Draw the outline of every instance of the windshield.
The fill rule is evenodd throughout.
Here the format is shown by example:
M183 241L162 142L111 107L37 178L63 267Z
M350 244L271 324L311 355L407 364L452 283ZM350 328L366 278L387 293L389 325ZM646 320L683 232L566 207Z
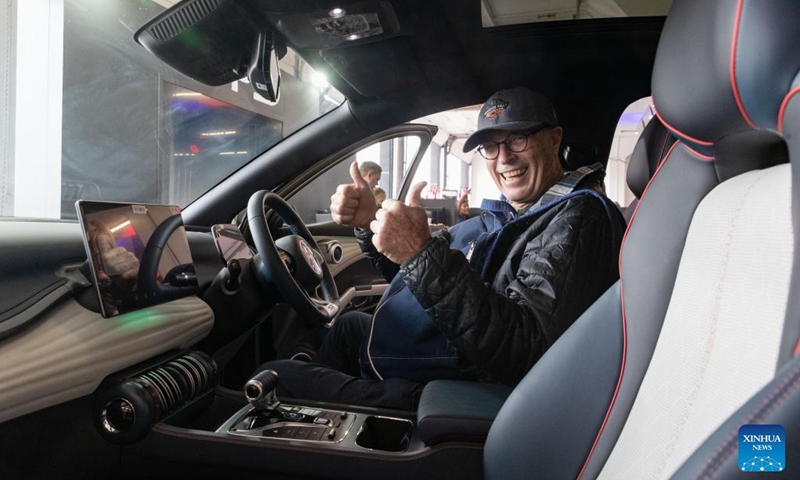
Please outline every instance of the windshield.
M0 116L0 217L76 219L75 203L77 199L172 204L185 207L226 177L292 133L341 104L345 98L290 49L280 62L282 93L278 104L269 104L254 92L246 80L217 87L207 87L165 66L132 39L136 30L176 1L172 0L46 0L15 2L16 8L0 7L0 20L11 29L3 35L1 49L12 54L0 60L0 108L13 114Z

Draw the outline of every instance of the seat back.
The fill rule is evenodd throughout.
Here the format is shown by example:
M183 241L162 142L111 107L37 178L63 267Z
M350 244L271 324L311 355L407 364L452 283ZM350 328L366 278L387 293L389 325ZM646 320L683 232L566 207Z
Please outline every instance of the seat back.
M783 129L800 119L796 74L800 68L800 36L795 34L800 3L793 0L675 0L662 34L653 75L653 97L659 119L677 139L647 187L627 233L620 259L621 281L604 294L542 358L510 396L490 431L484 454L486 478L669 478L725 420L770 382L797 342L797 287L796 224L791 211L800 212L800 193L791 187L800 161L799 139Z
M632 152L626 175L626 183L636 198L624 208L623 213L625 220L629 223L647 185L650 181L672 146L677 140L655 115L648 123L640 135Z

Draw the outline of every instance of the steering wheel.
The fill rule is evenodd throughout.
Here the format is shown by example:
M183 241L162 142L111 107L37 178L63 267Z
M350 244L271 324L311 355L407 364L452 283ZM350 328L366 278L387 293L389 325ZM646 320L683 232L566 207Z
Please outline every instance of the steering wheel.
M315 240L293 208L278 195L268 190L256 191L250 198L247 207L248 224L258 253L253 261L256 276L268 284L275 286L286 302L290 304L306 322L316 325L331 326L339 311L339 296L334 280ZM291 230L292 234L281 238L276 242L268 228L265 213L265 206L270 208L280 216ZM317 295L318 287L321 292L321 296Z
M198 293L198 288L196 278L191 264L183 265L174 268L165 278L165 283L158 283L157 276L160 260L171 236L178 229L184 225L180 213L170 216L156 227L146 245L142 255L137 278L137 297L142 305L171 300Z

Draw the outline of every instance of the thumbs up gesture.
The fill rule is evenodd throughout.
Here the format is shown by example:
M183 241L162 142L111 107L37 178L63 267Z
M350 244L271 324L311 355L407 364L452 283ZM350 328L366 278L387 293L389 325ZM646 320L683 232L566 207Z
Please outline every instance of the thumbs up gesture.
M378 207L370 187L359 171L358 164L354 161L350 167L350 174L354 183L339 185L331 200L330 211L335 222L342 225L353 226L366 229L375 218Z
M387 200L383 202L382 208L377 211L375 218L370 224L370 228L375 234L372 240L377 250L395 263L402 265L412 259L426 244L430 238L427 216L422 204L421 193L428 182L420 182L412 187L409 193L409 201L407 205L395 200Z

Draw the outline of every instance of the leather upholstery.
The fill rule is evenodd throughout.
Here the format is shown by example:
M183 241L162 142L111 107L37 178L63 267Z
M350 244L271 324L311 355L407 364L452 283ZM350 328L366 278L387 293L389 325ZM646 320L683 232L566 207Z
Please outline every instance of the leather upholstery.
M486 478L594 478L599 475L618 440L641 386L665 318L690 224L698 205L717 184L747 171L763 168L785 161L786 151L774 130L782 131L793 165L793 185L800 185L800 89L791 90L800 84L800 40L796 24L800 14L800 3L795 0L675 0L662 34L653 75L653 97L659 117L679 140L643 192L643 199L629 227L621 255L621 281L592 306L539 361L511 395L492 426L485 448L484 463ZM800 316L800 255L795 255L787 324L798 325ZM800 186L793 189L794 240L796 253L800 229ZM797 332L786 329L786 348L797 350ZM791 428L800 433L795 417Z
M672 145L677 140L661 122L657 117L653 117L641 133L632 153L626 176L627 185L638 200L642 197L643 192Z
M749 472L742 472L738 464L738 430L742 424L776 424L784 426L787 432L785 453L787 469L779 473L769 473L769 478L785 479L797 477L798 465L800 465L800 449L795 447L796 435L791 434L800 431L800 357L796 357L788 364L784 365L773 380L725 422L695 453L673 476L673 480L705 479L710 480L751 479L754 475Z
M575 480L591 447L613 395L619 372L623 347L622 322L619 298L619 283L616 283L549 349L512 393L498 415L489 433L484 450L484 470L486 479L503 480L519 478L565 479Z
M420 437L428 446L445 441L484 441L497 414L513 389L507 385L449 380L435 380L427 384L422 393L417 412L417 421Z
M780 0L707 0L702 2L675 2L664 26L655 62L652 87L655 106L664 123L685 139L704 146L717 141L726 135L755 127L775 129L781 102L795 79L799 66L791 60L800 53L800 36L785 34L796 30L796 21L800 16L800 3ZM778 42L775 35L764 33L773 32L781 36Z

